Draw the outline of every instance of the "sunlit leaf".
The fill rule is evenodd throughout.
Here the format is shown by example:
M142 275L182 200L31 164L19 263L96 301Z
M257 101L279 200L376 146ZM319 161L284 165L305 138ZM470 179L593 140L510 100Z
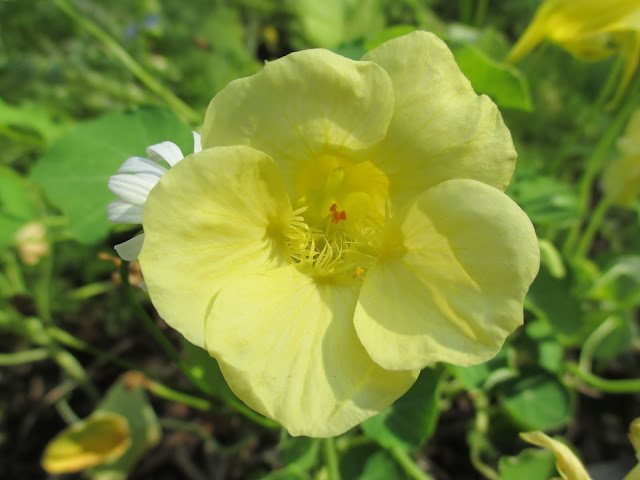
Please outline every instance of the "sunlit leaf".
M178 144L185 155L193 152L193 146L190 129L169 111L158 108L148 108L129 113L114 113L80 124L61 137L39 160L31 172L31 178L42 186L52 203L59 207L67 215L69 222L69 232L82 243L91 244L105 237L111 227L106 214L106 205L117 198L107 189L107 181L129 156L146 156L145 149L150 145L168 140Z

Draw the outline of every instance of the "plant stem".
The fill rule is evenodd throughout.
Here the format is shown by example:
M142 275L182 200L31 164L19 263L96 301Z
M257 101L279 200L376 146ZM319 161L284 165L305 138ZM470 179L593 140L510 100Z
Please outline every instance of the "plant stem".
M616 317L613 316L608 318L591 333L584 343L580 353L579 363L579 367L582 371L589 372L591 369L593 356L597 347L616 327L617 321Z
M574 257L577 258L585 257L589 252L594 238L601 225L608 210L612 203L611 198L606 196L601 199L591 215L591 217L584 232L581 237L575 250Z
M55 4L69 17L74 21L82 28L101 42L111 54L115 57L136 77L150 90L163 99L170 108L184 121L192 125L196 125L200 124L202 120L201 116L192 109L172 92L159 82L150 74L134 59L127 53L121 45L91 20L75 11L69 4L67 0L54 0Z
M471 23L472 17L473 8L472 6L473 0L459 0L459 14L460 22L467 25Z
M484 440L487 434L489 426L489 415L488 410L489 406L489 402L486 396L480 391L476 391L471 397L476 411L474 427L474 431L469 435L470 453L470 460L475 469L487 478L491 480L500 480L498 473L483 461L481 456Z
M597 99L585 114L583 120L579 123L582 125L588 125L596 114L603 110L606 100L612 92L619 73L622 67L622 62L620 57L610 72L604 85ZM576 146L581 137L584 132L584 128L574 128L568 140L562 145L558 154L553 159L551 163L551 171L556 174L562 166L567 156Z
M480 26L484 23L488 9L489 4L489 0L477 0L477 4L476 9L474 21L475 26Z
M585 383L605 393L618 394L640 393L640 379L628 379L614 380L604 379L593 374L582 370L580 368L577 364L570 362L566 363L566 369Z
M324 455L325 463L327 467L328 475L328 480L341 480L337 453L334 438L326 438L322 440L323 447L323 451Z
M571 229L563 247L563 253L568 257L576 257L572 252L578 240L581 228L589 212L593 183L596 176L599 172L611 145L620 134L626 122L636 105L637 94L621 109L618 112L614 121L609 128L601 138L591 156L587 161L586 169L581 179L579 186L579 201L578 205L579 213L579 220L574 223Z
M392 456L400 465L407 474L408 475L415 480L433 480L433 478L425 472L420 469L406 451L396 445L388 449L389 452Z
M0 366L14 366L43 360L50 357L50 353L48 349L44 348L35 348L37 349L25 350L13 353L0 353Z
M214 408L212 403L208 400L175 390L160 383L145 377L143 384L148 391L159 397L189 406L202 411L212 411Z

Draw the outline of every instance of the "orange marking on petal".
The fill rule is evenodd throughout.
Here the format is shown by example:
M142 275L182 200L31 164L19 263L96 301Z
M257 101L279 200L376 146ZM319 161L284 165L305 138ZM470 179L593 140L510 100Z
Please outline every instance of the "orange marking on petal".
M335 203L333 203L329 209L330 212L336 212L337 210L337 204Z
M346 210L345 212L344 210L340 212L340 219L342 220L346 220L347 216L346 218Z

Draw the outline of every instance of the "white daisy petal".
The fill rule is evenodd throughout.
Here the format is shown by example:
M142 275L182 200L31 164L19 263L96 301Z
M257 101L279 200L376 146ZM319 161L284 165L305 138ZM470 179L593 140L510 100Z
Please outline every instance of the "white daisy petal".
M111 176L108 182L108 188L122 200L133 204L143 206L149 193L161 178L154 174L140 173L137 174L118 174Z
M144 233L132 238L124 242L114 246L115 250L122 259L126 261L132 261L137 260L139 254L142 248L143 243L144 239Z
M117 200L108 204L107 209L108 219L113 223L140 224L142 221L142 215L143 207L119 200Z
M156 161L166 161L171 166L173 166L185 157L177 145L168 141L166 141L161 143L147 147L146 151L150 159Z
M167 169L153 161L146 158L138 157L131 157L124 162L122 166L118 169L117 173L145 173L154 174L159 177L166 173Z
M193 134L194 144L194 153L200 152L202 150L201 141L201 135L194 131L191 133Z

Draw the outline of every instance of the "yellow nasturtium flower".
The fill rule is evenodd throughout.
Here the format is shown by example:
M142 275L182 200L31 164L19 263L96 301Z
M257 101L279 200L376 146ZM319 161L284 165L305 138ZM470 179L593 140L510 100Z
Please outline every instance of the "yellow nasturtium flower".
M513 173L516 155L509 132L492 100L476 95L443 42L430 33L416 32L384 43L356 62L322 49L297 52L267 64L261 73L234 81L216 95L209 106L202 131L202 151L189 156L165 173L148 195L143 212L144 243L139 258L151 299L162 317L190 341L206 349L216 358L231 389L253 409L281 423L293 435L334 436L388 407L415 382L420 369L440 360L463 366L484 362L496 354L507 336L522 323L523 299L538 270L539 254L534 228L525 213L503 192Z
M554 454L556 458L556 467L563 480L592 480L588 474L582 463L570 449L564 444L551 438L540 431L535 432L521 433L520 436L526 441L532 444L550 449Z
M618 53L626 60L619 88L614 101L619 100L634 74L640 58L640 0L546 0L539 8L532 22L510 52L507 60L515 64L543 41L547 40L560 46L578 58L587 61L598 61Z
M640 110L637 110L632 116L625 133L623 137L618 140L618 148L621 153L621 157L610 164L605 168L602 180L602 187L606 195L611 199L612 203L625 207L631 207L640 192Z

